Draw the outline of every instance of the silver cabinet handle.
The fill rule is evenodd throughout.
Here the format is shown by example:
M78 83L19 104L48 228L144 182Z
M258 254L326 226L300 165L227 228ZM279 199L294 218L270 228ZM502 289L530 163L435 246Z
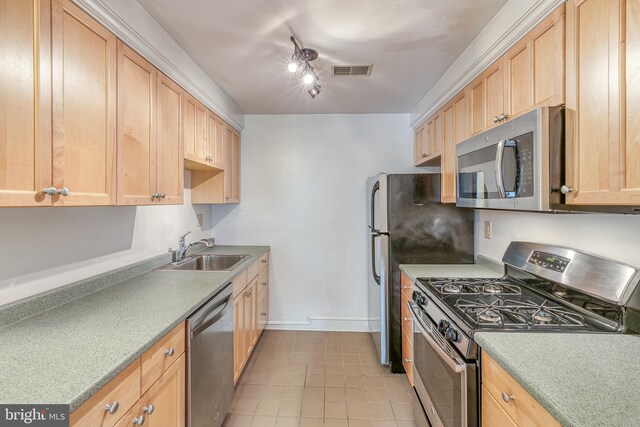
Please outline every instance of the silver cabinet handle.
M499 121L499 117L498 116L494 116L493 121L493 123L497 123Z
M159 193L155 193L150 196L154 199L159 197Z
M266 317L267 317L267 314L265 313L261 313L261 316Z
M51 196L55 196L57 193L57 189L54 187L46 187L40 191L41 194L45 194Z
M426 153L422 153L421 157L423 158L427 157L427 154Z
M114 403L108 404L107 404L104 411L110 414L114 414L118 411L119 407L119 402L117 401L112 402Z
M225 196L225 199L228 200L230 199L230 196Z
M404 359L405 363L412 363L412 359L406 358Z
M141 426L144 424L145 419L144 415L140 415L139 417L134 417L133 422L134 425Z
M500 122L501 121L504 121L508 119L509 116L506 114L502 113L499 117Z
M172 347L165 350L165 354L169 357L172 357L174 355L175 351L173 347Z
M156 407L152 404L149 405L144 407L144 411L142 412L148 413L146 414L150 415L154 412L155 408Z
M263 282L261 283L263 286L267 286L269 284L267 282Z
M404 319L404 321L410 321L413 319L411 318L406 316L402 319Z
M70 190L66 187L62 187L64 188L58 189L56 190L56 194L63 196L65 196L65 197L70 195Z
M505 402L509 402L511 400L515 400L515 396L513 395L511 395L506 392L502 392L502 398Z
M266 263L269 261L265 260L261 260L261 263Z
M166 195L163 191L163 193L159 193L159 197L163 199L167 196Z
M246 291L248 292L245 293L245 297L250 297L251 296L251 292Z
M560 189L561 193L565 195L569 194L569 193L573 192L573 188L569 186L565 185L562 185Z

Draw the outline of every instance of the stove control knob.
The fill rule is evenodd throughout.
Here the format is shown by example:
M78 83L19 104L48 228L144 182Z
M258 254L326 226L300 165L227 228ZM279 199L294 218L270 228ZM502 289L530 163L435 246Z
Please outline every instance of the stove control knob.
M438 331L443 334L445 334L449 326L449 322L447 320L443 319L441 319L438 324Z
M453 328L449 327L446 331L445 335L445 339L450 342L455 342L459 340L458 332Z

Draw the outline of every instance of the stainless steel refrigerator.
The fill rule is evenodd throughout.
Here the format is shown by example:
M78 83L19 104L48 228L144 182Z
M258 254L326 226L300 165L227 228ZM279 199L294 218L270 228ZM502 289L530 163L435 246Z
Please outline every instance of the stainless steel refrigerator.
M453 204L440 204L440 174L379 174L368 179L368 244L368 306L369 327L381 364L390 365L392 372L403 372L401 354L401 307L400 264L474 264L474 210L466 208L458 208Z

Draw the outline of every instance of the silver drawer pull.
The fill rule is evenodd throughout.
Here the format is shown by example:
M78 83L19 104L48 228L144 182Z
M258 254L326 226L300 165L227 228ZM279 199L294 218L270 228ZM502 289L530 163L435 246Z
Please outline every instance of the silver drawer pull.
M267 286L269 284L267 282L263 282L261 283L263 286Z
M266 317L267 317L267 314L265 313L261 313L261 316Z
M402 319L404 319L404 321L410 321L413 319L411 318L406 316Z
M251 292L246 291L248 292L245 293L245 297L250 297L251 296Z
M142 412L148 413L146 414L150 415L154 412L155 408L156 407L152 404L149 405L144 407L144 411Z
M506 392L502 392L502 399L507 403L512 400L515 400L515 396L513 395L511 395Z
M174 355L175 351L173 347L172 347L170 348L169 348L165 350L165 354L170 357L172 357Z
M117 401L112 402L114 403L108 404L107 404L104 411L110 414L114 414L118 411L119 407L119 402Z
M261 263L266 263L269 261L265 260L261 260Z
M51 196L55 196L57 193L57 189L54 187L46 187L40 191L41 194L45 194Z
M145 419L144 415L140 415L139 417L134 417L133 422L134 425L141 426L144 424Z
M412 363L412 359L406 358L404 359L405 363Z

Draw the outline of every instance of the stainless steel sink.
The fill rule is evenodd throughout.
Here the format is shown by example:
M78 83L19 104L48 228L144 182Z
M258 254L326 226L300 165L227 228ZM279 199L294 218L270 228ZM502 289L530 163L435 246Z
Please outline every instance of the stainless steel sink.
M251 256L249 255L198 255L176 264L169 264L159 268L158 270L179 270L202 271L225 271L233 269L238 263Z

